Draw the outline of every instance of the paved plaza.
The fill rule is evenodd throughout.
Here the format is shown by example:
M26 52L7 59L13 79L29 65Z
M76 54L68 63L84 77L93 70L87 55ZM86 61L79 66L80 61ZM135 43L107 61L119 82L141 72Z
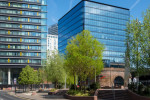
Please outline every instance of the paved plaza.
M16 94L13 92L9 92L9 95L11 95L15 96L19 98L31 100L68 100L70 99L66 99L62 96L56 95L48 95L48 93L36 93L36 95L30 95L23 93L16 93Z

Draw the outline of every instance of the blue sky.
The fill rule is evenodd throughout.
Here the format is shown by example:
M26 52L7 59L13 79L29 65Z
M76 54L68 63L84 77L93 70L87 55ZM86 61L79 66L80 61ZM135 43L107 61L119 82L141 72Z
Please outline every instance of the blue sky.
M82 0L46 0L48 1L47 4L48 2L47 6L48 12L47 18L48 16L48 21L47 23L49 27L51 25L57 23L58 20L65 14L73 7ZM139 18L139 20L142 20L142 13L144 10L145 12L147 8L150 7L150 0L93 0L91 1L95 1L107 4L118 6L130 9L130 14L132 17L133 18Z

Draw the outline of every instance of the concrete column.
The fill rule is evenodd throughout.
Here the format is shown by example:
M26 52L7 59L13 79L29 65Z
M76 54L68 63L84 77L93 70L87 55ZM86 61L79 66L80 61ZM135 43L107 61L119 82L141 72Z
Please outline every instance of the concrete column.
M11 71L9 67L8 72L8 85L11 85Z

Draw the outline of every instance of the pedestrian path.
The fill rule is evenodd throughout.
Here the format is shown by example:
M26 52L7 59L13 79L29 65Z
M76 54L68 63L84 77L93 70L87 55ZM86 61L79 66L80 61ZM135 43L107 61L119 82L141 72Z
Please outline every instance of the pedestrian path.
M14 92L9 92L10 95L13 95L19 98L21 98L25 100L25 99L28 100L69 100L67 99L66 99L62 96L58 95L60 96L56 95L48 95L48 93L38 93L35 95L30 96L32 95L26 95L23 93L19 93L15 94Z
M4 91L0 91L0 100L24 100L22 99L18 98L14 96L9 95L8 93Z

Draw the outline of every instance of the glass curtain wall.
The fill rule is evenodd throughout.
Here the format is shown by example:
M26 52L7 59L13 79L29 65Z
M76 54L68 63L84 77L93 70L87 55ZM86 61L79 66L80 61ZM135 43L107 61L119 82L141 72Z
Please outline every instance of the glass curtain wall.
M97 40L105 45L105 50L103 54L103 59L110 60L110 62L119 63L124 63L125 51L126 50L125 43L125 38L126 40L125 33L126 25L129 20L129 11L128 9L124 9L107 5L101 4L85 1L85 7L84 11L85 13L85 17L84 22L85 30L90 30L92 35L96 38L97 38Z
M18 0L1 0L0 3L0 80L6 80L4 81L6 82L0 81L0 83L4 84L8 82L7 77L8 79L8 69L13 72L13 69L20 70L17 68L22 68L28 65L36 69L40 67L41 67L42 60L46 60L46 48L47 24L47 0L20 0L18 3Z
M104 61L107 60L107 62L119 64L122 63L123 65L124 61L126 47L125 46L125 42L124 42L126 38L125 35L126 24L129 20L129 9L124 8L111 5L104 4L96 2L85 0L83 1L82 1L73 8L61 18L58 22L58 32L59 36L58 43L59 52L61 53L65 53L65 47L66 49L68 39L69 39L79 33L83 30L89 30L93 36L95 38L100 42L105 45L105 50L103 54L103 59ZM122 65L119 67L123 67ZM110 66L105 66L108 67Z

